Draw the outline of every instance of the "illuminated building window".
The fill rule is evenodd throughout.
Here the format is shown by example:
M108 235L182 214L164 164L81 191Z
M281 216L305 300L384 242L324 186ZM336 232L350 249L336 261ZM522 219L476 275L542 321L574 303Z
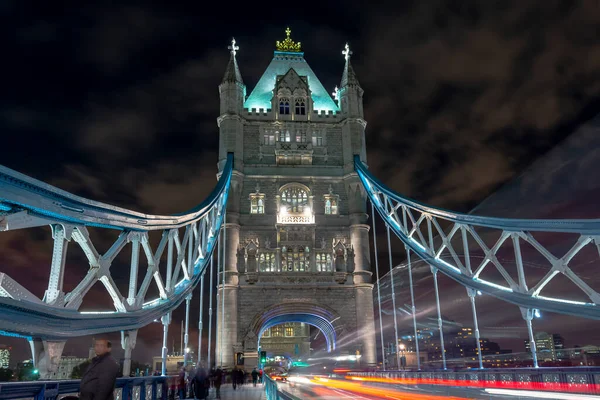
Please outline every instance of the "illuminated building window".
M250 199L250 214L264 214L265 210L265 197L264 193L260 193L260 188L258 184L257 184L255 193L251 193L249 197Z
M287 98L280 98L279 105L279 113L282 115L289 115L290 113L290 100Z
M316 261L316 265L318 273L319 272L331 272L332 270L331 254L325 253L318 253L315 255Z
M263 214L264 212L264 199L261 197L253 197L251 200L251 214Z
M292 327L286 327L285 330L285 336L292 337L290 336L294 336L294 328Z
M281 207L286 209L287 212L292 213L302 213L307 205L308 203L308 196L307 192L303 188L297 187L292 186L284 190L281 194Z
M294 183L286 185L280 190L280 194L277 199L277 206L278 210L277 219L277 223L294 224L299 224L314 223L314 215L312 211L312 196L309 196L309 189L303 185Z
M296 142L299 143L306 143L307 137L306 132L297 132L296 135Z
M289 131L287 130L283 131L283 130L279 132L278 139L281 142L290 142L291 140L291 136Z
M261 253L259 256L259 271L262 272L276 272L276 269L275 254L271 253Z
M305 100L303 99L296 99L295 106L295 114L298 115L305 115L306 113L306 109Z
M283 326L279 325L271 328L271 336L274 337L284 337Z
M325 209L325 214L328 215L337 215L339 211L338 207L339 205L339 195L334 194L331 185L330 185L328 194L324 195Z
M266 146L271 146L275 145L275 136L272 134L264 134L263 137L263 145Z
M304 272L309 270L310 260L309 255L310 251L308 247L297 247L295 248L283 246L282 249L282 271L291 272Z
M322 133L318 132L316 132L313 134L312 141L313 146L323 146L323 137Z
M265 337L269 337L271 336L270 329L266 329L263 333L263 335L261 336Z

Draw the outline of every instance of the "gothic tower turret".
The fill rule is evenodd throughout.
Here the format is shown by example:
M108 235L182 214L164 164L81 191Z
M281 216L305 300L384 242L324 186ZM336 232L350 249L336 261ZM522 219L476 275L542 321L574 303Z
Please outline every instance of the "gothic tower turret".
M218 125L220 129L219 162L219 171L224 166L227 153L234 152L236 163L242 162L243 158L242 133L243 127L241 118L246 92L246 87L243 82L241 74L239 70L236 58L236 54L240 47L236 45L235 39L232 39L231 46L228 47L231 54L222 82L219 86L220 102L220 115L218 119Z
M346 59L339 90L338 89L337 94L342 114L346 117L343 127L344 149L344 164L346 172L350 172L354 170L353 163L354 155L359 155L362 161L366 163L366 150L364 133L366 126L363 110L363 91L352 67L350 60L352 53L349 48L348 43L342 53Z

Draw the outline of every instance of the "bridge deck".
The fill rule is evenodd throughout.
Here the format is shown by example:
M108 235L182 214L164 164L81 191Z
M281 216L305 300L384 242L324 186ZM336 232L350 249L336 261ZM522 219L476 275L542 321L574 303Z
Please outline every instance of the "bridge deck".
M264 387L262 384L258 384L254 388L251 383L240 386L239 385L235 391L231 384L225 384L221 386L221 400L266 400L266 396ZM215 399L215 389L211 387L208 399Z

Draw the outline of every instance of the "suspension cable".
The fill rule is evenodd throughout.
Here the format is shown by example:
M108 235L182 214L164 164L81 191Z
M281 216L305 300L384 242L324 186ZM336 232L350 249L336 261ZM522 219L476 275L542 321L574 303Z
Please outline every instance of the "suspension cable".
M372 216L372 232L374 240L375 264L376 270L377 290L379 313L379 322L380 334L381 346L382 360L383 370L386 371L386 363L384 341L383 329L382 320L382 312L381 299L380 286L381 284L379 276L378 259L378 255L376 233L375 215L374 206L371 201Z
M415 304L413 282L412 273L412 269L410 253L410 249L406 246L405 247L407 258L409 277L409 282L411 298L412 311L413 323L415 339L415 345L417 360L417 367L419 371L421 369L420 362L420 357L419 346L417 325L416 318L416 309Z
M214 254L211 254L210 267L209 292L209 316L208 337L208 341L207 364L207 368L210 369L211 365L211 354L212 344L211 340L212 336L212 314L213 292L213 286L214 264Z
M202 345L203 323L203 293L204 281L204 277L206 269L202 273L200 283L200 300L199 321L198 325L199 329L198 350L198 354L197 361L199 364L202 360Z
M394 328L395 342L396 354L397 368L400 369L400 357L398 339L397 313L395 297L394 272L391 249L390 230L389 226L386 222L387 234L388 250L389 256L390 276L391 280L392 296L392 304L394 312L393 311Z
M219 341L220 345L220 359L219 363L223 368L223 341L225 333L225 320L224 316L225 310L225 283L226 251L227 253L226 245L227 241L226 216L226 208L224 209L223 224L223 243L222 250L223 252L221 262L222 279L221 300L221 336Z

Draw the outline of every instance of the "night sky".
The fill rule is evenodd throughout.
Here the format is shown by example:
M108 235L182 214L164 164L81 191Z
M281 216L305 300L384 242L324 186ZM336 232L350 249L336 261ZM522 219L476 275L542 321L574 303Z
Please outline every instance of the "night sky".
M240 48L237 58L249 94L272 58L275 41L283 39L285 27L290 26L293 40L302 42L306 60L329 92L340 82L344 62L341 52L346 41L351 45L353 66L364 91L367 150L370 170L393 190L425 203L466 213L502 187L504 195L484 202L477 212L533 218L524 207L519 216L512 204L524 204L531 198L518 188L513 193L509 183L600 111L600 53L598 24L600 7L597 1L403 1L391 6L369 6L354 0L318 4L249 2L226 6L217 13L208 10L203 2L122 2L116 7L97 1L57 3L6 0L0 6L3 22L2 67L4 71L0 109L1 164L81 196L153 214L179 213L203 201L216 183L218 90L229 56L227 47L234 36ZM41 297L46 287L51 253L49 228L1 233L0 238L1 270ZM561 193L562 208L549 208L542 218L571 216L566 210L578 209L583 217L600 217L596 204L580 191L574 199L585 202L583 207L564 194L570 191L547 179L545 193ZM161 325L154 324L141 330L134 358L145 361L160 353ZM66 289L72 288L89 268L81 254L73 253L68 260ZM508 307L509 316L482 322L483 326L521 326L516 306ZM90 337L68 341L64 354L86 355ZM25 340L0 339L15 348L12 364L29 356ZM84 301L84 307L96 309L105 305L106 296L98 288L96 300ZM448 317L470 323L466 302L457 313L446 309ZM538 167L536 179L525 180L529 193L543 193L534 187L546 175ZM580 343L570 334L568 344L600 344L600 334L590 334ZM600 155L578 170L589 182ZM546 330L583 322L574 318L557 318ZM183 312L175 312L172 338L179 344L179 325ZM509 347L522 340L522 331L505 340ZM442 277L442 289L457 291L456 285ZM401 246L396 247L393 262L402 262ZM99 243L110 245L109 236L98 234ZM431 308L430 295L421 299L424 308ZM537 196L537 206L551 196ZM197 334L192 330L191 343L197 343Z

